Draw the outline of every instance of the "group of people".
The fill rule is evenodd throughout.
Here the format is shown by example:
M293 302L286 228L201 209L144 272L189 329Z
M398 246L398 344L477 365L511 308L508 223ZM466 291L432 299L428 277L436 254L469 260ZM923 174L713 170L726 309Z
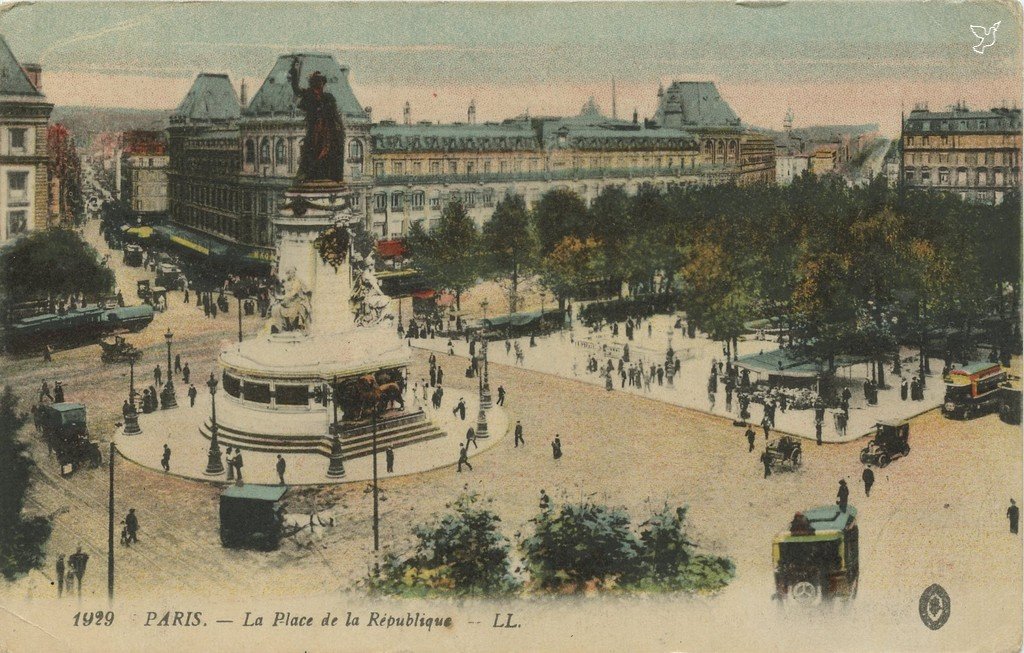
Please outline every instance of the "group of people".
M55 381L52 392L48 381L44 379L41 384L39 392L38 403L43 403L44 398L48 398L50 403L65 403L65 387L62 381Z
M76 551L65 558L63 553L58 555L55 564L55 578L58 596L61 597L66 592L70 595L77 584L77 594L81 596L83 580L89 558L88 554L82 551L82 547L78 546Z

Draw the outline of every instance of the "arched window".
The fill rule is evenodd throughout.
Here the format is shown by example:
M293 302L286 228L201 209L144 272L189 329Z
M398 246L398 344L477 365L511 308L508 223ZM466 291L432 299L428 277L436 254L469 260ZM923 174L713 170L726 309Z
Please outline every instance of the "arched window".
M286 163L286 145L284 139L279 138L276 142L275 147L275 165L282 165Z
M363 146L360 140L352 140L349 146L349 156L350 160L354 161L358 161L362 160L363 156Z
M255 145L253 139L248 139L245 144L245 155L244 162L247 164L255 164Z
M270 163L270 142L268 138L264 137L261 141L260 145L259 158L259 164L266 164Z

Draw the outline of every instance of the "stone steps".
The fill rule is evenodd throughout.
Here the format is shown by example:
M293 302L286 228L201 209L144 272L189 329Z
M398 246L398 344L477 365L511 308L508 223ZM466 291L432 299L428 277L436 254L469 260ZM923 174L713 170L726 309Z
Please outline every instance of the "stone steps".
M316 453L327 457L331 454L332 438L324 434L273 437L240 431L218 425L218 440L221 446L239 446L244 451L255 451L271 453ZM446 433L427 419L415 421L404 420L395 425L390 425L386 422L378 427L377 436L378 452L382 452L388 447L397 448L444 437ZM342 450L343 460L349 460L372 454L373 437L372 432L342 438ZM210 424L207 420L200 429L202 436L210 440Z

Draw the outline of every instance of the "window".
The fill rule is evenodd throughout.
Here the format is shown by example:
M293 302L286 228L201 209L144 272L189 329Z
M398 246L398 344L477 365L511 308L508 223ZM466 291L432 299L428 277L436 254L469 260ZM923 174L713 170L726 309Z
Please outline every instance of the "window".
M255 143L251 140L247 140L245 144L245 156L244 160L246 164L255 164Z
M429 203L430 209L435 211L440 210L441 206L441 197L439 193L434 195L429 199Z
M441 161L430 161L430 174L441 174Z
M403 206L404 192L399 191L392 193L391 198L391 209L394 211L401 211Z
M418 175L422 173L422 162L417 161L412 163L412 174Z
M18 210L8 212L7 227L7 234L8 238L28 231L27 214L26 210Z
M309 394L308 386L304 385L287 385L277 384L275 387L275 397L277 405L301 406L307 406Z
M474 172L474 163L472 162L466 162L465 166L465 170L466 174L473 174Z
M270 163L270 144L269 139L263 138L260 145L259 158L259 164L265 164ZM269 385L268 390L269 392Z
M489 161L484 161L483 164L483 171L485 174L491 172L491 162Z
M482 194L482 202L485 207L494 207L494 189L485 189Z
M7 179L8 184L9 200L10 204L23 204L28 202L28 171L16 171L14 172L8 172Z
M950 176L948 168L943 167L939 169L939 183L945 185L949 184Z
M386 209L387 199L387 195L384 193L378 193L374 195L374 213L383 213Z
M404 166L403 162L396 161L392 163L392 172L396 175L400 175L404 174Z
M455 161L449 161L448 164L448 173L453 175L458 173L457 172L457 162Z
M465 205L470 208L476 206L477 200L477 191L468 191L465 195Z
M411 196L411 204L412 210L417 211L422 211L424 207L425 193L421 191L416 191Z
M22 154L26 149L26 128L13 128L9 130L10 140L10 148L13 153L21 152Z
M363 146L360 140L353 140L349 146L349 159L354 162L363 160Z
M384 162L374 162L374 176L384 176Z
M282 139L277 139L275 147L275 165L282 165L286 163L286 150L285 141Z

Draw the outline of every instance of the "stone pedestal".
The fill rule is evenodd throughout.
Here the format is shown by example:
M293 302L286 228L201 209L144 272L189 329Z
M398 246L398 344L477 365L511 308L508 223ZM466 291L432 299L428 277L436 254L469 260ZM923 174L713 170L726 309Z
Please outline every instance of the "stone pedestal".
M138 421L138 414L135 412L131 412L124 416L124 425L123 434L128 435L137 435L143 433Z

